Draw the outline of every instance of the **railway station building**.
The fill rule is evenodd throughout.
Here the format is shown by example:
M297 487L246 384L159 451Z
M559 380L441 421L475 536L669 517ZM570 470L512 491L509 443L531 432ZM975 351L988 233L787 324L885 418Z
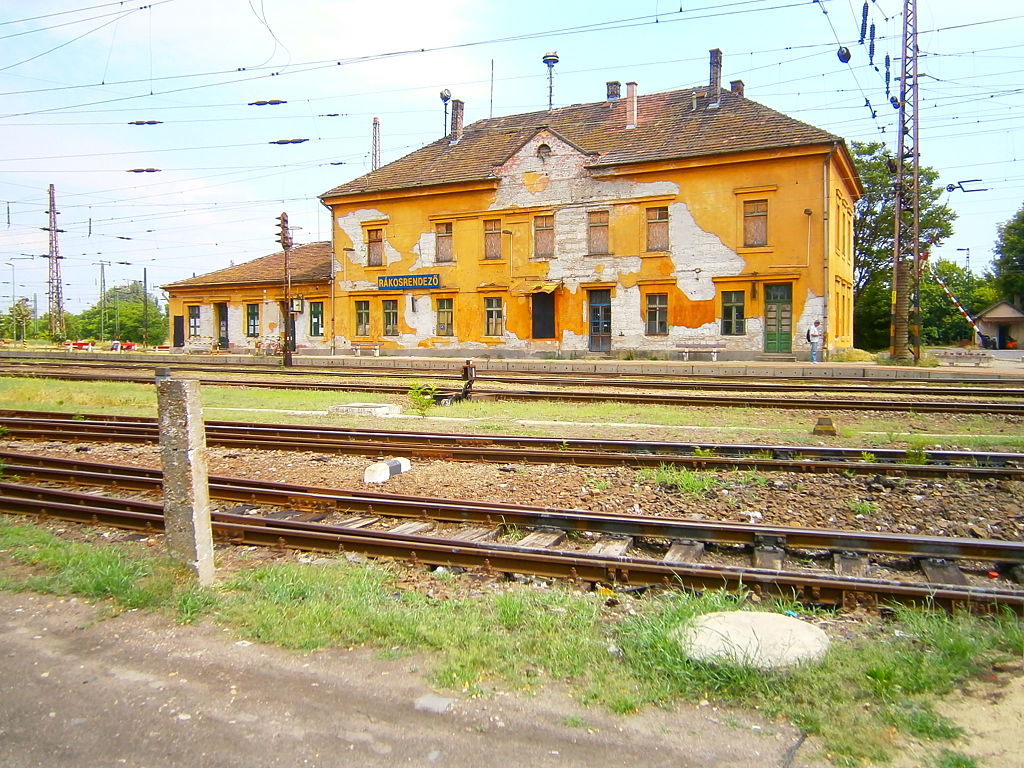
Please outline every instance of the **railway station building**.
M597 355L674 357L681 352L712 351L724 360L805 354L805 329L820 318L831 349L852 346L853 290L853 217L861 186L843 139L747 99L741 80L721 88L722 57L713 49L707 86L642 95L637 83L609 82L603 101L463 123L464 103L454 99L448 136L320 195L332 215L332 241L292 249L291 292L296 349L345 352L365 344L383 348L384 353L570 357ZM279 327L285 315L282 252L235 267L168 285L175 345L197 335L215 336L233 347Z

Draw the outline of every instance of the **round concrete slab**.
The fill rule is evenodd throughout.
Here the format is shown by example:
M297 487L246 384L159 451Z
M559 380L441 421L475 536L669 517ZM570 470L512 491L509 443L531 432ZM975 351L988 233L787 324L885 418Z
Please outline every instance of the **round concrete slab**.
M704 614L676 633L683 649L691 658L710 662L723 661L763 669L783 668L819 659L826 653L829 643L828 636L821 629L795 618L768 612L734 611Z

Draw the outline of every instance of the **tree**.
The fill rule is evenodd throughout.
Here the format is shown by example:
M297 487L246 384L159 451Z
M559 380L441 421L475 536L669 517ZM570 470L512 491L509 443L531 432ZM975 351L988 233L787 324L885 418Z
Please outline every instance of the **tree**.
M33 331L34 316L32 307L27 298L19 298L2 318L2 335L13 340L23 340L29 337Z
M991 274L980 278L972 275L965 269L949 261L939 260L931 264L931 269L926 267L922 275L920 292L922 343L930 345L955 343L974 340L974 330L932 274L932 269L973 319L978 313L995 302L996 291Z
M166 339L168 322L156 296L144 293L141 282L135 281L131 284L111 287L100 298L99 302L78 315L73 324L79 337L101 340L115 340L141 342L145 341L150 344L162 344Z
M851 146L855 166L861 178L864 195L857 203L854 224L854 321L856 346L868 349L880 349L888 344L891 307L891 287L894 240L894 217L895 195L894 177L884 145L878 142L866 143L853 142ZM925 249L930 244L937 244L952 234L956 214L945 205L938 203L945 189L937 183L939 172L927 167L921 167L919 176L921 249Z
M1008 301L1020 309L1024 304L1024 207L1022 207L1010 221L1000 225L995 247L994 272L995 282L999 297Z

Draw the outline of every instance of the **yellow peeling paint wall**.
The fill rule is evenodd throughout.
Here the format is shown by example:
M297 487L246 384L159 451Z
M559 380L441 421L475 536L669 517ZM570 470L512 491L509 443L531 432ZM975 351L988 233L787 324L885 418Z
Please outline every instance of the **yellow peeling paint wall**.
M374 342L389 348L475 350L499 349L529 353L586 351L596 305L607 300L611 317L610 352L637 349L671 352L690 343L710 342L749 358L765 349L765 293L791 295L783 347L805 351L804 330L815 318L824 320L832 349L849 346L852 336L852 215L858 187L844 151L827 146L721 157L716 160L662 162L598 172L586 167L590 159L543 131L489 181L326 199L333 212L335 253L338 260L334 326L337 346ZM742 303L741 333L723 333L723 292ZM651 232L663 214L668 247L650 245ZM651 307L664 302L667 327L663 334Z

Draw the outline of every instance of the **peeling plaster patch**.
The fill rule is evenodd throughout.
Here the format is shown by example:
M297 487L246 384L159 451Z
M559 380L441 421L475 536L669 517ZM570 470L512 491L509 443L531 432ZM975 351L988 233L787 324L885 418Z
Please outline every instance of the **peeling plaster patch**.
M593 178L585 167L590 158L546 130L540 131L515 155L494 171L501 179L491 210L551 204L555 208L556 258L547 265L549 280L560 280L571 289L573 283L594 280L618 282L640 272L641 257L610 256L603 261L587 255L587 205L625 201L657 195L679 195L679 185L669 181L641 182L626 180L600 180ZM717 296L711 277L741 274L745 267L744 259L720 242L718 237L699 228L685 202L669 203L672 272L665 277L674 277L680 290L692 301L709 301ZM544 161L537 154L537 147L543 143L552 149ZM543 189L537 181L542 176L550 179ZM567 199L577 204L565 206Z
M343 253L341 258L349 260L353 265L364 265L368 262L367 245L364 241L362 223L366 221L374 221L385 220L389 218L387 214L377 209L359 209L344 216L338 217L336 221L338 226L348 237L356 251ZM387 227L384 226L384 264L389 265L400 260L402 255L387 241Z
M402 320L414 329L413 333L414 339L423 339L433 337L434 331L435 315L430 296L425 294L416 296L410 294L403 296Z
M746 263L739 255L722 244L718 237L701 229L696 223L685 203L674 203L669 206L670 247L679 289L693 301L713 300L716 295L715 285L711 282L711 277L736 275L743 272Z
M806 295L802 312L796 326L793 330L795 345L799 347L809 349L810 345L806 340L806 330L813 324L814 320L821 320L823 324L823 330L827 333L828 325L824 312L824 298L808 290Z
M417 253L417 257L411 268L413 270L424 268L436 264L436 237L434 232L421 232L414 249Z
M563 206L569 201L585 204L595 204L644 196L678 194L678 185L669 181L639 182L618 180L600 181L594 179L585 167L591 158L548 131L541 130L524 145L520 150L503 164L494 168L494 174L501 179L491 210L542 205ZM547 144L552 150L545 161L537 156L537 148L542 144Z

